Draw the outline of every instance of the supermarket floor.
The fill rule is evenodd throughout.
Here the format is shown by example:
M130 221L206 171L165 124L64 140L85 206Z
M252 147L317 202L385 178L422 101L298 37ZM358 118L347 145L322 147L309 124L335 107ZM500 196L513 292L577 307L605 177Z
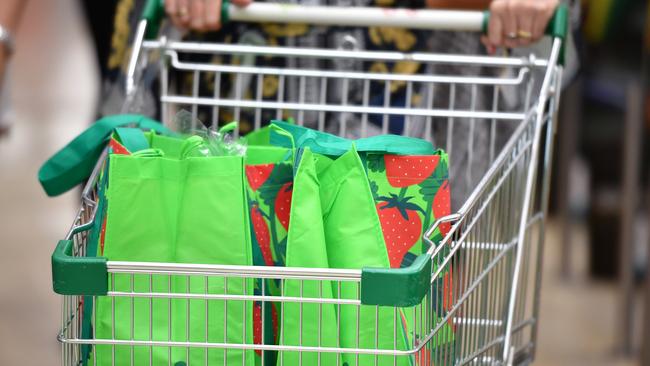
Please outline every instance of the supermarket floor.
M17 42L19 48L13 64L13 100L16 114L15 125L9 136L0 140L0 241L3 245L0 263L0 365L59 365L59 347L55 338L60 320L60 301L51 291L49 255L57 240L61 238L73 218L78 192L72 192L57 198L46 198L36 181L37 168L46 158L90 122L97 87L90 47L74 0L31 0ZM538 365L634 365L615 358L616 310L616 291L614 285L589 283L583 275L584 259L575 264L576 273L572 280L563 283L557 275L559 259L557 225L552 223L549 229L541 314L540 344ZM585 258L584 237L578 230L576 241L576 258Z

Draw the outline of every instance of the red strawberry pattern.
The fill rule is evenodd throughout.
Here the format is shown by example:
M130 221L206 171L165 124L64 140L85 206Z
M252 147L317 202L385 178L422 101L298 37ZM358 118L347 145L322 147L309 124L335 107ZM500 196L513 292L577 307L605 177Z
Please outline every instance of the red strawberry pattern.
M376 205L384 238L386 244L391 268L399 268L405 255L419 239L422 231L422 223L418 212L420 208L413 204L408 202L409 198L401 199L393 194L391 198L381 197L378 199L385 202Z
M253 310L253 336L254 344L265 344L262 340L262 302L255 302ZM271 303L271 320L274 340L274 344L277 344L278 340L278 315L275 303ZM257 355L261 356L262 351L257 349L254 351Z
M105 240L106 226L107 218L105 217L102 223L100 234L100 255L103 255L104 249Z
M294 183L290 182L283 185L279 191L276 198L275 203L275 213L279 220L282 226L288 231L289 225L290 211L292 196L293 184Z
M452 308L454 300L453 297L453 270L450 264L448 271L443 278L443 308L448 311Z
M419 366L431 366L433 365L431 361L431 351L425 347L420 350L417 354L416 365Z
M121 144L117 141L115 139L111 138L110 142L109 140L109 145L112 150L112 154L129 155L130 155L130 152Z
M386 171L386 176L390 185L397 188L401 188L419 184L429 177L435 170L440 160L440 155L422 156L411 156L385 155L384 160Z
M262 344L262 310L261 303L255 302L253 310L253 336L254 344ZM260 349L256 349L255 352L259 357L262 353Z
M254 192L258 190L266 181L271 174L274 168L275 164L266 164L264 165L247 165L245 168L246 176L250 187Z
M440 218L450 214L451 201L450 203L450 188L448 180L445 180L440 187L435 196L433 202L433 212L435 218ZM451 223L446 222L439 225L439 231L444 238L451 228Z
M268 227L262 213L257 205L253 205L251 208L251 221L253 225L253 229L258 243L261 250L264 261L267 266L273 266L274 264L273 258L270 246L270 235Z
M272 303L271 306L272 326L273 327L274 341L277 345L278 339L278 335L279 327L278 329L279 319L278 314L276 306L276 303Z

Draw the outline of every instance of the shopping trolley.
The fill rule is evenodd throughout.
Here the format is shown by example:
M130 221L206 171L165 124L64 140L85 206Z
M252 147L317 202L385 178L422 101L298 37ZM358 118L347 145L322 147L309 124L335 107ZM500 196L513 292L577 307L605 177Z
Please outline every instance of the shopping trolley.
M93 364L87 355L96 346L150 350L156 347L203 350L208 358L208 350L248 352L277 352L280 366L283 352L356 355L356 364L395 364L405 356L415 365L526 364L533 361L536 349L542 258L555 120L561 88L563 41L567 31L567 8L559 7L547 31L550 36L550 54L524 58L442 54L363 51L355 49L353 39L341 48L313 49L173 41L157 35L162 10L158 1L150 1L138 27L126 84L128 102L137 98L144 68L154 61L159 69L161 120L171 122L175 111L187 107L195 118L200 110L208 110L215 123L223 113L230 113L236 121L243 112L252 114L254 129L263 126L262 114L271 110L278 118L293 117L298 124L311 123L320 130L333 130L342 135L364 135L388 131L392 118L400 117L404 133L425 137L449 152L454 186L471 181L471 190L453 192L462 203L451 215L437 219L424 236L432 249L406 269L354 269L294 268L110 261L101 257L86 257L86 246L98 204L98 179L103 161L99 162L83 191L81 208L65 240L60 241L52 257L55 291L63 296L62 325L58 338L62 345L62 365ZM85 307L99 297L154 300L223 301L227 306L248 306L254 301L278 304L334 304L337 309L372 307L377 315L379 307L393 307L394 348L313 346L258 343L219 343L135 338L100 337L84 333L82 322ZM224 20L248 22L281 22L336 26L383 26L481 32L489 14L480 12L319 7L255 3L244 9L224 4ZM197 294L145 291L118 291L109 285L121 277L133 280L134 276L181 276L204 279L220 278L227 282L270 279L332 284L339 292L335 298L271 296L262 287L262 295L246 293ZM334 67L339 62L410 61L422 63L430 72L413 75L364 71ZM287 58L287 66L281 68L242 63L226 64L188 60L184 54L237 55L242 59L271 56ZM406 307L414 325L407 347L398 347L398 323ZM217 86L212 96L200 93L200 83L211 82L217 85L227 78L234 82L234 92L221 96ZM272 76L279 80L277 99L263 98L264 78ZM390 101L393 84L405 86L407 96L402 106ZM175 88L169 74L188 74L192 88ZM450 225L450 232L438 243L431 239L436 227ZM378 87L385 91L381 104L369 101L369 90ZM356 287L357 297L341 298L340 291L342 285ZM209 320L205 327L224 327L228 314ZM318 85L319 93L306 95L306 84ZM467 142L455 138L461 129L467 130ZM257 85L255 96L245 92L253 84ZM445 327L453 329L453 337L442 331ZM121 315L113 309L113 321ZM491 95L487 103L479 96Z

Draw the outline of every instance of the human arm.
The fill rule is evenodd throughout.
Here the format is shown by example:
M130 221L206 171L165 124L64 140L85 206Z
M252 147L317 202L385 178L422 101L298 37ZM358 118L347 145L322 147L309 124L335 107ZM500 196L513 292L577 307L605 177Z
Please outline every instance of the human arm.
M0 26L13 37L16 33L20 19L22 15L27 0L2 0L0 3ZM0 43L0 86L1 84L6 70L6 66L11 56L11 51L9 43Z

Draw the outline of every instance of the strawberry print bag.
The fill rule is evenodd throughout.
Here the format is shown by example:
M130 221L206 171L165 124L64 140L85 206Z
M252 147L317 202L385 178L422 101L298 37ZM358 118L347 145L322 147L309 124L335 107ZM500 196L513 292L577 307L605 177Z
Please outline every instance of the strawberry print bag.
M245 168L254 265L320 268L329 268L320 206L319 187L315 164L316 159L309 149L291 149L269 146L248 146ZM277 302L254 302L253 317L253 338L255 344L278 344L296 346L324 346L335 347L335 310L333 305L286 303L282 306ZM257 279L254 290L255 295L295 297L309 297L332 298L331 286L314 282L294 280ZM282 364L286 366L318 364L336 364L338 356L332 353L306 353L265 351L264 356L264 365ZM256 365L261 364L262 351L256 350Z
M285 266L290 207L293 190L293 165L290 158L291 154L290 150L283 148L264 146L248 146L245 169L253 259L253 264L257 266ZM255 344L278 344L279 338L279 303L255 301L253 309L253 339ZM253 293L257 296L277 296L281 294L281 282L277 279L256 279ZM276 352L266 351L264 365L274 365L277 357ZM256 356L256 364L261 364L262 350L255 350ZM261 325L264 317L264 327Z
M436 219L450 214L450 190L448 178L448 157L443 151L437 151L434 155L414 156L386 155L371 153L367 154L367 174L380 222L389 257L391 268L399 268L408 267L418 255L428 251L421 237ZM446 235L450 228L447 222L438 228L434 234L434 242L438 242Z
M298 148L305 146L326 157L318 160L317 167L324 227L330 268L361 268L366 267L397 268L409 266L416 257L427 250L421 237L435 219L450 214L450 192L448 178L448 157L443 151L434 149L427 141L399 136L384 135L353 141L298 126L273 122L292 134ZM338 313L341 325L339 336L342 348L408 349L420 340L413 339L412 323L413 309L399 309L395 325L393 309L380 307L363 306L359 308L342 306ZM380 365L408 365L421 364L420 357L379 357L376 363ZM375 365L375 356L343 354L343 364ZM333 293L344 298L354 298L358 289L344 285L333 289ZM449 229L448 225L441 225L434 234L434 239L442 239ZM286 139L271 132L271 142L286 147ZM394 328L399 328L403 341L394 344ZM453 333L449 332L445 339L453 339Z

